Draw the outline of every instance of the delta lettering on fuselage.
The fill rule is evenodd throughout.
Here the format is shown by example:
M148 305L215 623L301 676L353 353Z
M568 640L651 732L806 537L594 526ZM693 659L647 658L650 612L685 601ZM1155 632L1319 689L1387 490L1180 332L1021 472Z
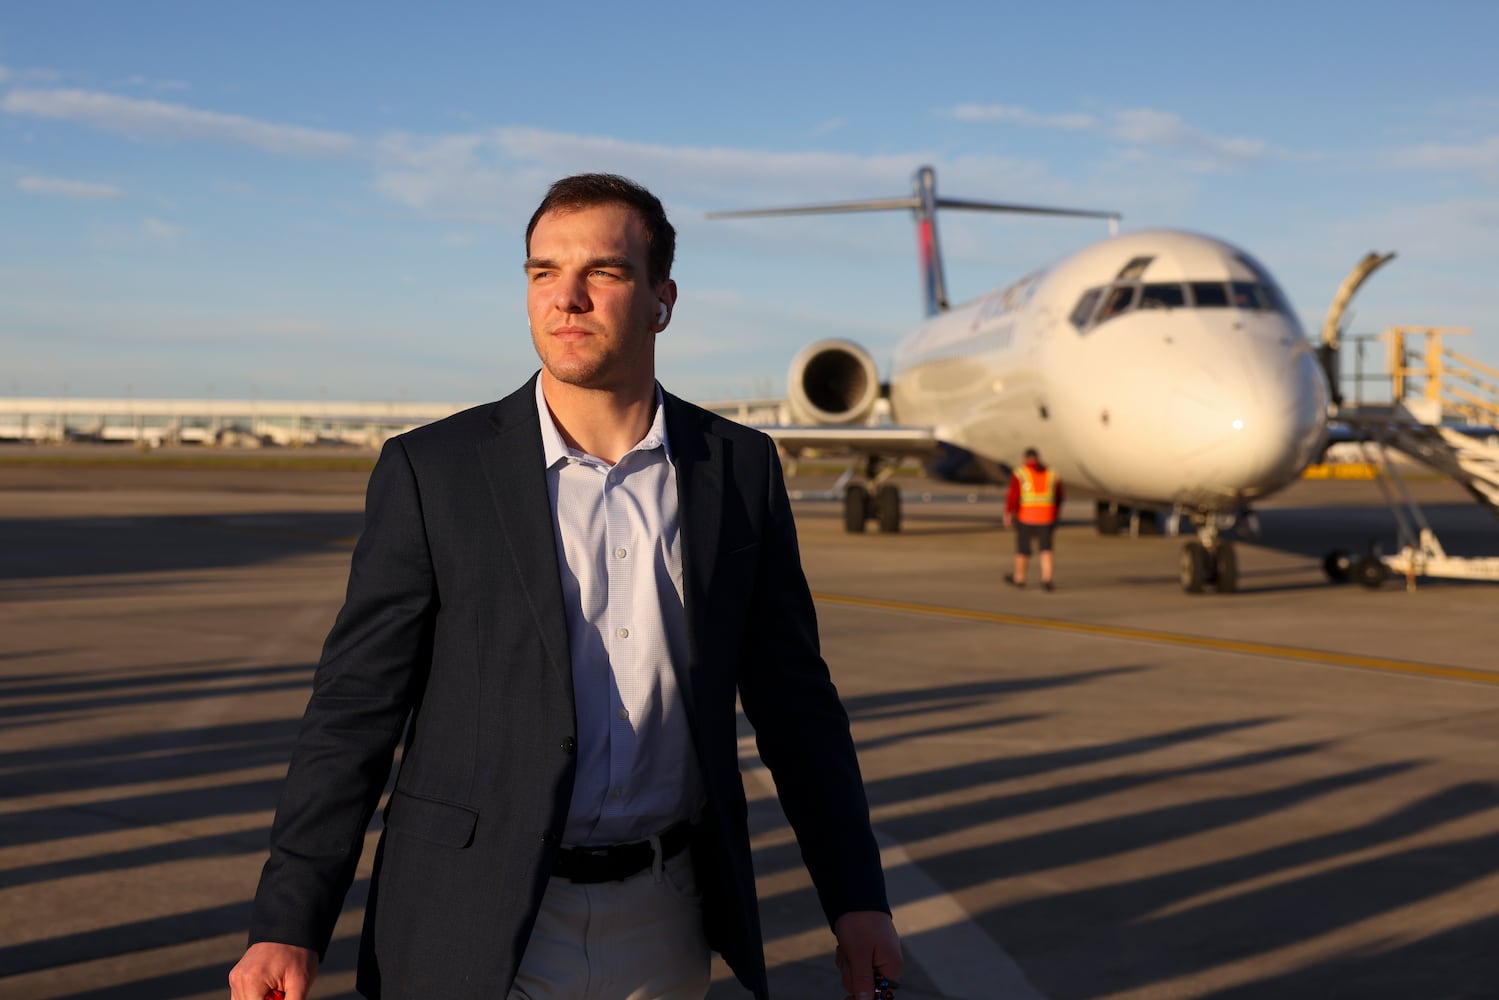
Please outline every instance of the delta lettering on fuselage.
M1018 314L1028 306L1046 270L1038 270L991 294L929 321L897 353L901 356L919 355L930 359L950 355L957 349L990 352L1007 348L1013 341Z
M1008 286L984 298L973 321L973 329L977 331L995 320L1015 312L1028 304L1046 271L1042 269L1030 273Z

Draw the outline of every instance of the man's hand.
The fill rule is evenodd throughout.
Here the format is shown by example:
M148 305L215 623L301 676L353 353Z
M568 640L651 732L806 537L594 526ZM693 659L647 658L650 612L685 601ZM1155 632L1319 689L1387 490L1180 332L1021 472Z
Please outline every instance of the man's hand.
M891 916L881 911L850 911L838 917L833 928L837 940L836 961L841 972L844 989L856 1000L872 1000L876 995L873 977L877 974L888 980L897 981L902 970L901 946Z
M250 946L239 962L228 974L232 1000L266 1000L267 995L277 990L284 995L284 1000L305 1000L318 968L318 958L315 952L309 949L291 945L268 942L260 942Z

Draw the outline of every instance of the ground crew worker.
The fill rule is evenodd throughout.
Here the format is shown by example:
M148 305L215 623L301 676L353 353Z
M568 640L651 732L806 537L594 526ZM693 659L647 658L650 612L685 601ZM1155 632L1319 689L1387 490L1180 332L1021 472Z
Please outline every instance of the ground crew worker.
M1029 447L1024 453L1024 464L1012 475L1007 498L1004 519L1005 527L1016 526L1016 551L1013 573L1005 577L1006 582L1018 588L1025 585L1030 553L1033 545L1039 545L1042 588L1050 592L1054 585L1053 533L1064 497L1061 478L1041 462L1038 451Z

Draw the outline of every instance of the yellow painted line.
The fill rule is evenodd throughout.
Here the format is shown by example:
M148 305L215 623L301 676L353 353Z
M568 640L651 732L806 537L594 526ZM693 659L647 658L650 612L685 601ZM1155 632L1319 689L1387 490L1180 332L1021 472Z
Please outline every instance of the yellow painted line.
M812 596L819 602L852 607L958 620L1023 627L1184 646L1212 650L1494 685L1499 685L1499 673L1290 646L1197 636L1148 629L1070 621L836 594L817 593Z

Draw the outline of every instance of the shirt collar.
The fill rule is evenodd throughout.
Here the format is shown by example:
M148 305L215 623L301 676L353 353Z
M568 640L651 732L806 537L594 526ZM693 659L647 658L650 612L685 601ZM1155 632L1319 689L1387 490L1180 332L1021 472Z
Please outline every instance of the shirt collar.
M545 400L541 377L536 377L535 397L542 437L545 467L549 469L566 459L590 457L582 452L567 445L557 427ZM652 423L643 438L631 450L650 450L660 447L667 460L674 463L674 457L666 429L664 410L664 394L659 382L654 382L655 400L655 411Z

